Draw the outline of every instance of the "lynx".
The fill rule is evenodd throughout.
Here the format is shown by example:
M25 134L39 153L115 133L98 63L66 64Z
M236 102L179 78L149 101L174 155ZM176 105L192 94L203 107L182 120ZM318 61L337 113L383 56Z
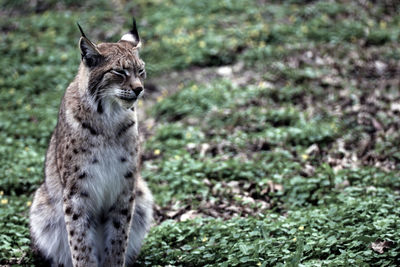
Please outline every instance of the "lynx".
M88 39L78 24L82 35L79 42L82 59L76 77L68 87L61 102L57 124L50 140L45 161L45 181L36 191L30 212L30 228L33 247L52 266L123 266L133 264L151 224L153 202L151 193L139 173L139 146L138 125L136 113L136 101L143 91L143 81L146 76L145 65L138 55L141 43L134 18L131 32L126 34L116 43L103 43L96 45Z

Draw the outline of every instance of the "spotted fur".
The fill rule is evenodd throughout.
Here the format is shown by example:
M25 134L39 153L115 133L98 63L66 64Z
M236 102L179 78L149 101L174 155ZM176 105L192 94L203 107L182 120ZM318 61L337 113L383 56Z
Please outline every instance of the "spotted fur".
M82 59L77 75L66 91L61 103L57 125L52 135L46 155L45 166L45 181L36 191L30 212L30 226L32 242L35 251L54 266L123 266L133 264L139 252L144 238L149 229L152 219L152 196L146 184L139 175L139 139L135 104L143 89L144 65L138 54L139 36L133 30L117 43L106 43L95 45L83 34L80 40Z

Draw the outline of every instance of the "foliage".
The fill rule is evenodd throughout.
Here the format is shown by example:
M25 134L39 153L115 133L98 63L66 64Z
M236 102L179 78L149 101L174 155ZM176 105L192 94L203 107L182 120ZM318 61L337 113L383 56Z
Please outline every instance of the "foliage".
M391 230L398 223L399 209L394 198L377 198L378 194L386 195L386 191L376 192L371 192L365 196L358 188L348 188L347 195L341 195L331 204L324 206L297 209L289 212L287 216L278 215L274 213L263 214L258 218L236 218L225 222L218 219L199 219L187 221L178 224L172 221L166 221L152 230L143 250L147 252L140 255L143 265L163 265L167 262L174 265L183 266L246 266L297 266L300 261L303 266L327 265L334 266L363 265L386 266L396 263L388 259L398 254L394 249L386 255L376 255L369 247L370 243L380 239L390 240L394 244L399 237L399 233Z
M21 1L1 0L2 14L0 21L0 69L0 163L0 265L35 264L29 249L28 211L34 191L42 181L44 156L50 134L56 123L58 108L63 92L75 75L79 61L77 20L93 41L116 41L130 27L131 15L135 14L143 42L142 54L152 82L164 75L177 89L175 94L158 96L157 102L146 111L156 121L144 148L143 176L149 183L157 204L157 223L148 235L137 265L166 266L400 266L399 234L400 136L398 76L400 11L389 1L269 1L267 5L257 1L140 0L132 2L120 1L29 1L21 8ZM185 82L176 81L174 71L190 72ZM372 243L381 241L389 245L380 253L372 248ZM228 64L234 75L218 74L218 67Z

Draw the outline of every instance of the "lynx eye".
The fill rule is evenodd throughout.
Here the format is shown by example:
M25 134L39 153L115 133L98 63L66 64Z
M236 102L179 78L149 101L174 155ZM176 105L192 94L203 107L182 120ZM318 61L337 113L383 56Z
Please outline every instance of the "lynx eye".
M129 76L129 72L127 70L123 69L118 69L114 70L109 71L114 74L125 78L125 77Z
M138 70L138 75L142 78L146 78L146 72L144 68L142 68Z

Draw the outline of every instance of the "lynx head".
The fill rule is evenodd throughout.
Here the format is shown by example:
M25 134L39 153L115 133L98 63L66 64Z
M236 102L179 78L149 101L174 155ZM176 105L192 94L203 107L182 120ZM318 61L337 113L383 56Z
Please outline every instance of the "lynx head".
M127 109L131 108L144 89L143 82L146 77L145 64L139 57L139 50L141 43L137 29L135 19L133 19L133 25L131 31L123 36L117 43L101 43L97 45L92 42L88 39L79 25L78 26L82 35L79 41L79 45L82 57L81 68L86 78L87 88L89 94L96 105L99 112L103 112L103 102L107 102Z

